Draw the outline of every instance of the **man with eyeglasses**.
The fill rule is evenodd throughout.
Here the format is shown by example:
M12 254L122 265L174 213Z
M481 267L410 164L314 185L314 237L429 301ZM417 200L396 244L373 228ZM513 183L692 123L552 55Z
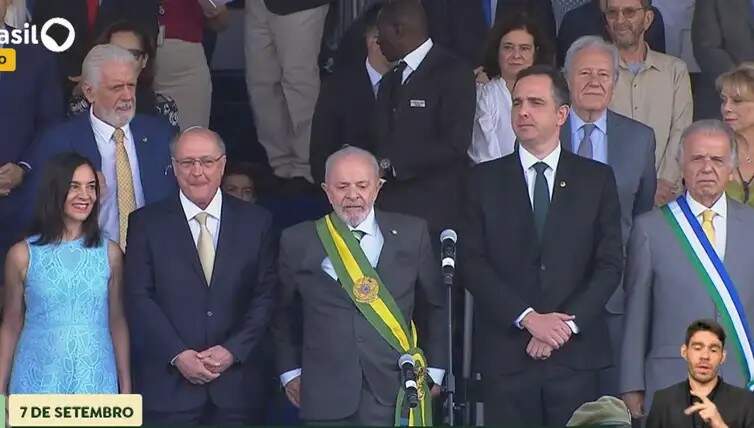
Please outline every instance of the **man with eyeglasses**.
M278 279L274 265L272 219L266 210L223 193L220 188L226 162L225 146L218 134L205 128L193 127L182 132L171 145L172 163L180 190L161 201L136 211L130 217L125 279L126 308L132 339L134 384L143 398L144 422L155 426L174 425L261 425L266 400L262 342L274 306L273 291Z
M607 0L605 12L608 33L620 52L619 77L610 109L641 122L654 129L656 140L655 163L658 178L655 205L665 204L680 192L681 171L677 158L681 133L692 121L693 107L689 76L686 64L682 60L650 49L643 38L654 18L650 0Z
M27 196L30 201L34 196L46 160L61 152L74 151L90 159L96 168L103 184L101 199L100 224L105 238L118 242L125 252L128 214L148 203L159 201L175 190L176 182L170 166L169 143L175 131L167 122L159 118L135 113L135 91L139 65L130 52L116 45L96 45L85 58L82 69L82 89L91 106L88 113L79 115L44 134L34 147L28 159L24 159L31 167Z

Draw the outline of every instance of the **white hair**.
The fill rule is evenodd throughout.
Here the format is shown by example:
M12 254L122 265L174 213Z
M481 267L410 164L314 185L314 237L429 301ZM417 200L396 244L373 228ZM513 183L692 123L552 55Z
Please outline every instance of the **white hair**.
M725 136L729 144L731 153L731 161L734 167L738 166L737 141L736 133L730 126L718 119L705 119L694 122L684 130L680 138L680 145L678 153L678 160L681 164L683 160L685 143L690 136L697 134L704 134L708 135L717 134L721 134Z
M372 153L364 149L353 146L344 146L344 147L333 153L327 158L325 165L325 180L333 165L338 159L351 155L357 155L366 158L373 167L377 178L380 178L380 169L378 161Z
M101 44L93 47L86 56L82 65L82 82L86 83L94 87L99 85L102 75L102 69L105 64L115 62L115 63L128 64L133 66L134 70L138 70L138 63L132 53L118 46L111 44Z
M572 71L573 61L576 55L580 52L587 49L595 49L600 50L607 54L611 57L613 68L613 76L614 82L617 82L619 75L619 52L616 46L607 42L602 37L590 35L581 37L574 42L572 44L567 51L564 65L565 73L568 79L572 76Z

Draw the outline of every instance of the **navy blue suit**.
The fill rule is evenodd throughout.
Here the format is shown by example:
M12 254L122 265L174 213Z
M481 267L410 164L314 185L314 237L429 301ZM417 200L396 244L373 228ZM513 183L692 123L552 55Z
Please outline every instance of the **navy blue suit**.
M270 213L259 207L223 194L219 233L212 279L208 286L202 270L197 250L179 198L177 194L165 200L138 210L130 215L125 271L126 306L133 343L133 366L136 390L143 395L147 423L180 423L175 420L148 420L150 412L177 414L206 406L210 402L220 409L249 409L264 403L261 341L266 332L274 303L274 289L277 278L274 263L272 223ZM216 379L205 385L191 385L170 362L176 356L188 348L200 352L220 344L232 353L237 361Z
M159 118L137 114L129 124L133 138L139 164L140 176L146 205L158 201L173 193L177 188L170 161L169 144L175 131L167 122ZM30 175L27 202L35 201L37 189L46 161L57 154L64 152L75 152L89 159L98 171L101 170L101 158L91 124L89 114L82 114L51 129L42 136L29 157L23 159L33 167ZM114 189L115 183L110 183L109 188Z
M40 45L15 45L4 47L16 49L17 71L0 73L0 166L22 160L41 131L63 119L63 94L58 82L57 63L54 56ZM14 224L18 218L17 209L21 206L24 184L13 191L9 197L0 197L0 267L4 258L5 251L19 236L14 231L20 231Z

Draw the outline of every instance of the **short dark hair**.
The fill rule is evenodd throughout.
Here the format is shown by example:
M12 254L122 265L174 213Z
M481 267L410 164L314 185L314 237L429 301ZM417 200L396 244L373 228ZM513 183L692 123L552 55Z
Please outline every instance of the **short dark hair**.
M652 9L652 0L640 0L641 6L646 9ZM607 2L610 0L606 0L606 4L607 6Z
M113 34L121 32L132 33L139 39L144 52L148 57L145 68L139 74L138 79L139 83L145 87L151 87L154 80L154 62L156 55L156 43L151 33L150 33L141 26L131 21L125 20L119 20L106 27L99 35L93 45L110 44L110 40Z
M377 27L377 23L380 12L383 6L382 3L377 3L368 7L363 13L361 18L363 22L364 28L364 36L368 35L371 31L376 31Z
M523 78L531 76L541 75L549 77L552 83L552 92L553 98L558 107L570 104L570 97L567 83L562 73L554 67L549 65L540 64L538 65L534 65L523 70L522 70L517 74L515 86Z
M535 52L533 64L543 64L554 65L554 59L552 47L549 40L540 29L535 21L526 10L520 10L510 15L506 14L504 18L498 21L493 27L490 32L485 51L483 66L486 74L491 78L495 78L500 76L501 72L499 64L499 49L503 37L514 30L522 30L532 35L534 42Z
M379 14L379 21L395 26L404 26L412 30L415 34L424 35L428 35L428 25L426 13L420 0L385 0Z
M720 324L713 320L709 319L700 319L691 323L687 329L685 344L688 346L693 335L701 331L707 331L715 334L724 346L726 341L726 333Z
M38 189L37 202L33 224L29 236L38 235L37 239L32 243L36 245L56 244L61 242L64 234L64 225L63 214L72 178L76 169L85 165L92 169L95 179L95 192L97 199L88 218L83 222L82 229L84 241L84 246L89 248L99 246L101 242L101 233L98 222L100 201L99 180L93 165L88 159L76 153L66 152L55 156L48 161L44 168L42 180Z

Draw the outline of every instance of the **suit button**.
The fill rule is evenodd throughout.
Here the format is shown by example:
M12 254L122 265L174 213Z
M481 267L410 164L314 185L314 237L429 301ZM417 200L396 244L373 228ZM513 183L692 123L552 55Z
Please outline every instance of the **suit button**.
M208 317L212 317L214 315L212 311L207 311L206 314Z
M540 266L540 270L542 271L546 271L546 267L545 264L541 264Z

